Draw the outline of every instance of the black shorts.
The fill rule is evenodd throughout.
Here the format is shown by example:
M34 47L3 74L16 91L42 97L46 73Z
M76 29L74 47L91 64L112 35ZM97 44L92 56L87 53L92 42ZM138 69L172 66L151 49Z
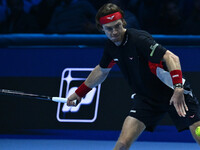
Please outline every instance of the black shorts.
M130 111L129 116L133 117L139 120L145 124L146 128L146 130L150 131L154 131L155 128L158 123L166 113L168 113L176 127L178 131L182 131L188 129L189 126L196 122L200 120L200 106L199 102L196 97L195 97L188 94L187 95L183 95L185 96L185 100L189 110L187 113L186 117L179 117L173 105L169 105L169 100L164 102L161 99L161 102L157 102L153 101L146 97L139 95L135 95L134 97L132 109Z

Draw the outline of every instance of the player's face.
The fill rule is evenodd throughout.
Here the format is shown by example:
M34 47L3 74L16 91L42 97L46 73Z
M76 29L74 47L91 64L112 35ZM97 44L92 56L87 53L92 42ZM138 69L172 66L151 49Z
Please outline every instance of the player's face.
M117 45L121 44L122 40L123 40L124 34L126 30L123 26L123 23L121 19L115 21L102 25L103 29L103 30L108 38Z

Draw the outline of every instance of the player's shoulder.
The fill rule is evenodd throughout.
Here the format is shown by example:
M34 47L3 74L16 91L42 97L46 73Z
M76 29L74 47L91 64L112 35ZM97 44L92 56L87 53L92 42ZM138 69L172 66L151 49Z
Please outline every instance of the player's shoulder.
M128 34L133 38L135 39L143 37L148 37L152 38L151 34L144 30L140 30L132 28L128 29L127 30Z

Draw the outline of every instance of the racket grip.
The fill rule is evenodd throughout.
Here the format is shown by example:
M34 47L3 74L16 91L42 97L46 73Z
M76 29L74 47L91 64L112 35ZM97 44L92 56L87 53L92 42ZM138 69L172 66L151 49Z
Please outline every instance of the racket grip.
M67 98L56 97L52 97L52 101L57 102L66 103L67 102Z

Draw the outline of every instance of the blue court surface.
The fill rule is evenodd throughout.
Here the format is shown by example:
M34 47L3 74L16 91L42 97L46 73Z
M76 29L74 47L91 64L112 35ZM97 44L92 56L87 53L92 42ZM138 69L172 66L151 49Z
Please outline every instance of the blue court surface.
M115 141L109 141L97 140L99 141L93 140L76 140L50 139L0 139L0 150L112 150L115 144ZM131 150L199 150L200 148L196 143L192 143L174 142L149 142L139 141L134 143L130 149Z
M120 131L107 131L99 130L101 131L93 130L47 130L49 129L36 130L30 129L32 130L24 130L14 134L0 134L0 150L112 150L115 144L120 133ZM132 146L129 150L200 150L200 146L195 142L188 130L181 132L177 132L174 126L158 126L154 133L148 132L143 132L136 142Z

